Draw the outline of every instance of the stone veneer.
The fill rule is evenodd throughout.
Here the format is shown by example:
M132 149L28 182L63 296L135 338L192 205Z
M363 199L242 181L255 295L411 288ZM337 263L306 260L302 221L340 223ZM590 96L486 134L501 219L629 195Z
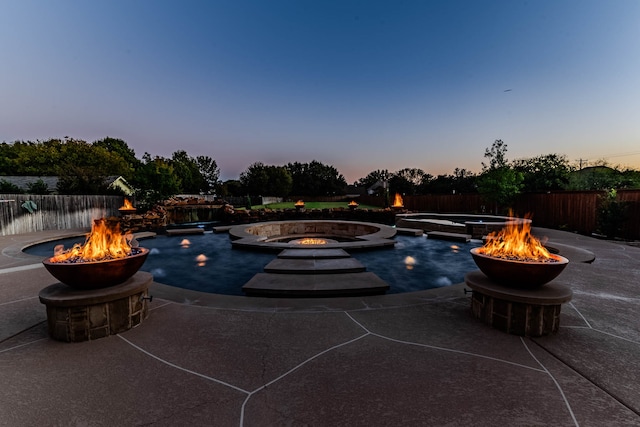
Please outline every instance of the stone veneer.
M392 246L396 243L392 239L396 233L396 229L388 225L351 221L303 220L298 221L283 221L265 222L234 226L229 229L229 234L234 247L242 247L254 249L279 250L293 247L300 248L302 247L281 240L303 237L324 237L331 238L342 237L352 239L351 241L331 243L322 246L326 248L362 249L385 246ZM312 245L307 245L312 249Z
M154 277L148 272L139 272L123 283L109 287L90 290L77 290L61 283L57 283L42 290L39 295L41 303L46 304L49 335L56 340L70 342L77 342L97 339L129 330L141 323L143 319L148 318L148 288Z

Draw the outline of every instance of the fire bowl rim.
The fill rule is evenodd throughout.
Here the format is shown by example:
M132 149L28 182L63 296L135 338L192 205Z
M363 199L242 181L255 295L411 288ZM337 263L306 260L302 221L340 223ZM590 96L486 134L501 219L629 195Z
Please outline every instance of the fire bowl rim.
M122 258L75 263L53 262L49 261L52 257L45 258L42 262L49 273L62 283L76 289L98 289L117 285L124 282L134 275L143 265L150 251L146 248L138 247L139 253ZM98 274L92 271L98 269ZM86 278L92 276L90 280ZM110 268L103 268L106 266Z
M556 278L565 268L570 261L566 258L557 254L551 254L558 262L549 263L532 261L509 260L486 255L478 252L481 247L470 249L473 260L479 268L485 275L499 284L511 287L530 288L534 288L542 286Z

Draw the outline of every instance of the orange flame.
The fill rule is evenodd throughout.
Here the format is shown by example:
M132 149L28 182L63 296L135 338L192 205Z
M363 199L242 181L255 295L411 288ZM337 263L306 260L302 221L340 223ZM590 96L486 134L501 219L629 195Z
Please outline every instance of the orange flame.
M403 207L403 200L399 193L396 193L395 195L394 202L392 206L393 207Z
M523 261L556 261L559 259L549 252L537 238L531 235L531 225L530 221L520 221L516 220L509 223L501 231L490 233L484 246L479 249L478 252L492 257ZM529 219L529 215L524 218Z
M294 205L294 206L299 207L304 207L304 205L305 205L303 200L298 200Z
M55 248L54 256L50 258L50 262L79 261L85 262L123 258L131 254L132 248L130 243L133 236L129 234L122 235L119 228L119 223L114 226L110 226L106 223L105 218L94 220L91 231L88 235L84 244L77 243L71 248L65 251L61 244Z
M349 202L348 206L356 206L356 207L360 205L355 201L353 200L350 202Z
M327 240L320 238L303 238L296 242L297 244L306 245L322 245L327 244Z
M126 198L125 197L123 206L120 208L118 209L124 209L128 210L135 209L131 202Z

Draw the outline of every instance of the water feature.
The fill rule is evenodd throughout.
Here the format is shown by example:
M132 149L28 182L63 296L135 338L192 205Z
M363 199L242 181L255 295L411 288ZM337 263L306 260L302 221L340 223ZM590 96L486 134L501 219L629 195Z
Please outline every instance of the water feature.
M234 295L242 295L241 287L257 273L262 272L265 265L276 258L276 254L233 249L228 234L205 233L201 235L177 236L159 236L155 238L142 240L139 245L151 251L141 270L151 272L156 282L178 287L206 292ZM361 261L368 270L376 274L391 286L389 293L409 292L439 287L463 282L465 273L477 269L468 250L481 245L479 241L466 244L430 239L424 237L398 236L393 237L397 244L391 248L352 253L353 257ZM82 242L83 238L79 237L38 244L25 249L26 253L44 257L51 256L55 246L61 243L68 247L77 242Z

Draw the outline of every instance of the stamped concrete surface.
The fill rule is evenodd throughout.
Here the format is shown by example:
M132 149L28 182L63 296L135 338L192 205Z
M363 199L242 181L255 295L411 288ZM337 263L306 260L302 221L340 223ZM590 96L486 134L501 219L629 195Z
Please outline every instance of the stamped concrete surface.
M19 252L23 245L64 234L55 232L0 237L0 426L86 425L91 426L153 425L158 426L277 426L281 425L344 426L452 425L485 426L507 425L600 426L640 425L640 324L638 320L640 271L640 249L555 230L533 229L571 261L556 281L572 288L573 300L562 308L559 333L534 339L502 333L471 317L469 295L462 284L414 293L361 297L290 299L224 296L184 290L153 283L149 291L154 296L149 317L136 328L116 336L80 343L59 343L47 337L45 308L36 298L41 289L56 282L39 264L41 259Z

